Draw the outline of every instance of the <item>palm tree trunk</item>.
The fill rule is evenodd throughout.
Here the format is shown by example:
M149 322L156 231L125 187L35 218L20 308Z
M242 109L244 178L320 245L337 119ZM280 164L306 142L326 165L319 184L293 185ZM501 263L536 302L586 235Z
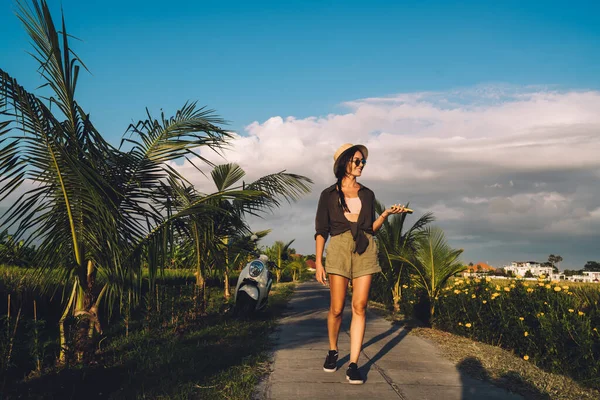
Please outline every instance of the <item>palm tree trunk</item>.
M278 267L276 273L276 283L279 283L280 281L281 276L282 272L281 267L282 262L281 253L281 249L278 249Z
M393 308L395 313L398 313L400 310L400 301L401 297L400 288L400 283L398 279L394 285L393 290L392 288L393 304Z
M224 297L228 300L231 296L229 277L229 258L228 249L229 251L228 244L228 238L229 237L225 236L223 241L225 245L225 262L224 283Z
M226 267L224 274L224 296L227 300L228 299L231 297L230 284L229 280L228 267Z
M201 255L200 242L199 234L197 225L194 221L193 226L193 232L195 244L196 266L196 273L195 271L196 279L196 285L204 291L205 284L205 280L203 275Z
M77 325L77 331L75 339L75 344L78 360L88 362L92 360L95 348L93 338L93 334L94 330L101 331L97 313L97 298L94 292L96 284L96 277L97 271L92 261L88 260L85 277L85 288L79 287L80 294L77 300L74 316L79 318Z
M67 344L65 330L65 321L67 317L75 299L77 291L77 280L74 283L72 292L67 304L59 321L60 348L59 359L58 361L59 365L64 365L67 361L68 346Z

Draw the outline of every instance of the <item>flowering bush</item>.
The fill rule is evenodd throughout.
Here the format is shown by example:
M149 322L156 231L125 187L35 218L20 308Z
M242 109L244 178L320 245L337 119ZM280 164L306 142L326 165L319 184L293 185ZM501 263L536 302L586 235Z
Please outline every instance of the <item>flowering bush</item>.
M555 282L511 280L498 283L488 278L484 279L458 279L444 289L438 300L437 309L433 324L437 328L510 349L522 357L549 371L568 375L579 381L596 388L600 387L600 314L599 309L600 289L592 287L570 287L564 283Z

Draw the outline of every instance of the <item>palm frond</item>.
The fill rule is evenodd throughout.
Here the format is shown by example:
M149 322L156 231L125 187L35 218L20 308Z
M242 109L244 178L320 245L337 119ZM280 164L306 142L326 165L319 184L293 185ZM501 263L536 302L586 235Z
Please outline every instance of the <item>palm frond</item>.
M237 182L245 176L245 171L236 164L222 164L224 165L219 165L214 168L211 173L212 179L216 186L218 191L222 191L227 189Z

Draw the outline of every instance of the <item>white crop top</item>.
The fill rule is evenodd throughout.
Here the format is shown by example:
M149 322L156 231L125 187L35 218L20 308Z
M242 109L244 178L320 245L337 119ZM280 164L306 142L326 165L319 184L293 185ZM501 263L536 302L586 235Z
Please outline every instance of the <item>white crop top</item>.
M359 214L362 206L362 203L359 197L354 198L350 198L346 197L345 200L347 205L350 212L344 212L344 215L355 214Z

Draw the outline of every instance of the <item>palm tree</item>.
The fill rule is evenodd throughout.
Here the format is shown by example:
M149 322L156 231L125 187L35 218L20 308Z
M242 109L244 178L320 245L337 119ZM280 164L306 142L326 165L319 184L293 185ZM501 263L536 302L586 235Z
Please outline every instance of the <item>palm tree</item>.
M295 256L293 261L290 262L288 266L292 271L292 278L294 282L295 282L302 277L302 273L307 267L307 261L310 257L297 255Z
M416 279L414 281L416 287L424 290L427 294L429 302L430 313L430 317L434 316L436 300L437 300L441 290L445 285L450 277L457 273L464 271L467 267L458 259L463 250L461 249L453 249L447 244L443 230L437 227L427 227L419 237L415 240L415 251L406 257L404 256L395 256L397 259L407 263L411 268Z
M272 246L268 248L266 252L271 260L276 260L276 268L275 272L276 276L276 282L279 283L283 272L285 268L284 262L288 260L291 254L292 254L290 246L296 240L294 239L287 243L287 244L281 241L276 241Z
M71 287L60 323L61 362L66 361L67 348L64 327L65 320L70 314L79 318L75 352L85 358L94 351L93 333L101 331L98 315L101 303L106 300L110 309L116 301L123 302L123 298L138 300L142 281L142 264L148 265L151 286L158 270L168 264L175 244L173 231L191 216L198 216L203 225L197 232L206 234L212 216L230 212L219 207L225 200L248 212L279 204L277 197L292 198L309 190L301 177L289 174L260 180L251 187L198 196L174 208L169 205L188 185L184 177L168 165L170 161L194 156L207 163L196 151L200 146L218 152L231 136L218 125L224 122L211 111L196 107L196 103L187 103L171 118L162 115L157 120L147 111L147 119L129 127L123 140L131 148L126 152L107 143L74 97L80 69L85 67L69 46L69 35L63 18L60 34L56 28L45 0L31 0L31 6L17 0L18 16L32 40L35 59L39 62L41 74L52 94L48 99L39 98L19 85L16 79L0 68L0 167L0 202L24 184L31 181L36 185L13 203L1 221L8 229L16 225L15 240L26 238L25 246L35 240L40 243L35 260L41 287L50 291L46 273L51 269L60 271L63 283Z
M419 218L408 230L404 231L404 223L408 214L391 215L384 223L377 234L377 239L379 247L379 261L382 268L383 276L387 283L387 289L391 291L394 310L397 313L400 309L400 303L402 296L402 285L406 283L408 279L408 275L405 262L398 257L409 257L415 250L415 245L416 241L423 232L424 228L434 220L433 214L429 212ZM377 201L376 204L376 211L379 215L386 209L385 205Z

